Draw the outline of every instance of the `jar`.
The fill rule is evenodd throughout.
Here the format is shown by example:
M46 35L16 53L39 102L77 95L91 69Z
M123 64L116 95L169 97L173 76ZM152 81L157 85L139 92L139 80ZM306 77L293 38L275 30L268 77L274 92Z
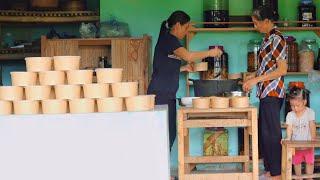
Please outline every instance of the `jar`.
M299 21L315 21L316 19L316 6L314 5L312 0L301 0L301 2L298 8L299 14L298 12ZM315 27L316 25L316 23L299 23L299 26L304 27Z
M207 22L228 22L229 20L229 0L203 0L203 7L204 13L203 11L204 21ZM205 24L204 27L209 28L219 28L228 27L228 24Z
M207 62L208 64L208 70L206 71L201 72L201 79L207 80L218 79L228 79L228 55L224 50L223 46L210 46L209 49L213 49L216 47L218 47L224 53L219 57L209 57L204 59L203 62Z
M258 60L259 51L261 44L261 40L255 39L254 40L250 40L247 46L248 50L247 59L247 71L250 72L254 72L258 70Z
M318 45L315 39L304 39L306 40L302 40L300 47L299 53L299 71L304 72L308 72L315 68L317 65L316 59L318 55ZM301 66L302 69L300 69Z
M297 40L292 36L285 36L286 41L287 45L287 49L286 50L287 54L288 72L297 72L298 70L298 61L299 57L298 52L298 45L295 41Z

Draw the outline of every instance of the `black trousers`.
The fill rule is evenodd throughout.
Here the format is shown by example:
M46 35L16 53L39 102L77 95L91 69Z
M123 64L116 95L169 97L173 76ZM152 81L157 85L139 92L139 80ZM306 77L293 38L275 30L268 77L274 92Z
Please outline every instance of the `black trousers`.
M263 157L265 170L270 172L271 176L276 176L281 174L281 140L282 136L281 133L280 114L280 110L283 102L282 98L271 97L267 97L260 100L258 125L259 149L260 155Z
M176 119L176 99L170 98L168 96L164 95L156 95L155 101L156 105L168 105L168 109L169 123L169 133L170 151L171 151L172 146L176 137L177 130Z

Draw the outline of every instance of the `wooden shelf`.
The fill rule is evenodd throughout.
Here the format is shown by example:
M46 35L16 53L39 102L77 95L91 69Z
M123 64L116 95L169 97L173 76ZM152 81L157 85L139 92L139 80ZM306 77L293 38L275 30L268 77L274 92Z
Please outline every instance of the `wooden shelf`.
M98 12L92 11L19 11L5 10L1 10L0 13L0 23L66 23L79 22L77 23L84 22L92 22L99 21L100 17Z
M18 53L16 54L0 54L0 60L21 60L19 59L23 60L26 57L37 57L42 55L39 53Z

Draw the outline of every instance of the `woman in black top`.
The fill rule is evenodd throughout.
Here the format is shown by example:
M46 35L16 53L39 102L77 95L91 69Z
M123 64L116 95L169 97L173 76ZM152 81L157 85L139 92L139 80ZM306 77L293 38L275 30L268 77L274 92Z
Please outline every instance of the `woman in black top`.
M156 104L158 105L167 104L169 109L169 125L170 147L171 148L174 142L176 135L176 93L178 89L179 83L179 75L180 71L192 71L192 67L190 64L185 66L180 67L182 60L189 62L202 59L207 57L211 57L220 56L223 52L217 48L208 51L196 52L190 52L183 47L179 41L185 37L190 26L190 19L189 15L182 11L174 11L166 21L163 21L161 27L157 43L155 48L153 64L153 72L151 81L148 88L148 94L156 94Z

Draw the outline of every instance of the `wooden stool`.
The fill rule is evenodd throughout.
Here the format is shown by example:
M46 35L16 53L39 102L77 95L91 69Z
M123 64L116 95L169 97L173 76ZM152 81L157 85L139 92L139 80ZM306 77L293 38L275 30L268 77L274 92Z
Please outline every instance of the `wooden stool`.
M247 108L238 108L216 109L204 109L182 108L178 111L178 144L179 176L179 180L212 180L216 179L231 180L237 179L238 180L258 180L258 139L257 116L257 109L253 107ZM217 156L191 157L189 151L189 128L204 128L207 127L244 127L244 155L240 156ZM233 163L235 162L243 164L243 172L221 173L208 173L210 172L201 173L192 171L196 166L198 164L223 163ZM249 171L250 159L250 143L252 148L252 172ZM251 144L249 140L251 134L252 139Z
M296 176L298 175L293 176L292 173L292 157L295 153L295 148L305 148L320 147L320 141L288 141L286 140L282 142L282 180L287 180L303 178L318 178L320 177L320 173L318 173L311 175L306 175Z

